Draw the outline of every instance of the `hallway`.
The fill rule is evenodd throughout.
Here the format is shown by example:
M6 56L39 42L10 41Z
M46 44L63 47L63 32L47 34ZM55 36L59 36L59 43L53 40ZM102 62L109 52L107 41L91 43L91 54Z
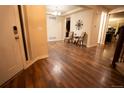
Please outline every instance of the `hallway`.
M4 85L3 87L48 87L48 88L52 87L56 88L57 87L76 87L74 88L81 87L124 87L124 76L116 70L112 69L111 66L111 62L114 51L114 47L107 45L103 48L104 47L100 47L84 48L86 47L81 48L71 44L60 42L52 42L54 43L49 43L49 56L47 59L43 59L38 61L24 71L20 72L13 80L11 80Z

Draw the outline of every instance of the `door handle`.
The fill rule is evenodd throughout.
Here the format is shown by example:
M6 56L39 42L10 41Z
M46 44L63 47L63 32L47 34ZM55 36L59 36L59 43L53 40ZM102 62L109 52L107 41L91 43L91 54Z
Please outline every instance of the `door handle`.
M16 36L18 33L17 26L13 26L13 31Z
M17 26L13 26L13 30L15 37L16 40L19 39L18 30L17 31Z

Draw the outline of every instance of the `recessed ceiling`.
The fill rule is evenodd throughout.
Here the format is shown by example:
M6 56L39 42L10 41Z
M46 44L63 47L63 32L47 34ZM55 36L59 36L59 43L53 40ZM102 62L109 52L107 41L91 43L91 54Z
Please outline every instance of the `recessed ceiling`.
M47 14L51 14L51 12L58 11L62 13L62 15L67 15L68 13L72 13L76 11L80 11L81 9L84 10L90 8L96 8L103 7L109 10L109 11L122 7L124 7L124 5L47 5Z
M53 12L57 10L58 11L62 13L63 14L67 13L67 12L80 8L84 9L83 8L82 6L74 5L47 5L47 12Z

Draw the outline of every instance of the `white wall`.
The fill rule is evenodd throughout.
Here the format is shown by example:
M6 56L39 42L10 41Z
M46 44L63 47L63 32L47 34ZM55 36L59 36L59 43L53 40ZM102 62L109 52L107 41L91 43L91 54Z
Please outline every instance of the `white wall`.
M48 41L58 41L63 39L63 22L64 18L59 16L55 17L57 16L47 15L47 29Z
M92 21L93 11L89 10L90 11L84 11L80 12L70 15L71 21L71 29L70 30L75 32L73 33L79 34L77 35L82 35L80 34L84 31L85 32L87 32L91 30L91 25ZM83 26L81 30L77 30L75 24L76 24L78 20L82 20L83 24Z
M94 9L84 10L70 15L66 16L67 17L65 18L70 17L71 21L71 31L75 31L73 32L80 35L83 31L87 33L87 37L84 42L84 46L85 45L88 47L92 47L97 45L99 43L97 42L98 40L99 29L100 23L101 12L105 9L101 8L98 8ZM78 20L82 20L83 22L83 28L80 30L79 31L77 30L75 25ZM66 32L66 30L64 30L64 35Z
M24 17L25 31L27 42L28 48L27 46L28 50L28 52L30 59L29 57L29 62L26 62L26 64L25 68L26 68L31 65L31 64L35 62L39 59L45 58L48 57L48 48L47 37L46 22L46 7L44 5L40 5L36 6L27 5L23 7Z
M67 16L64 18L70 17L71 21L71 26L70 31L72 31L78 35L80 36L82 32L86 32L88 35L88 36L84 43L87 47L88 45L89 39L88 41L89 35L90 33L88 32L92 31L92 26L93 14L94 14L93 10L84 10L86 11L81 11ZM76 28L76 26L75 26L78 20L81 20L83 23L83 25L82 29L78 30ZM66 29L64 33L65 35L66 31Z
M82 32L86 32L87 33L87 37L84 42L84 46L85 45L88 47L92 47L97 45L98 41L99 28L100 24L100 20L101 12L105 9L99 8L95 9L83 10L79 12L78 12L62 17L57 17L56 19L52 19L48 18L51 16L47 16L47 27L48 37L48 41L52 41L63 40L65 38L66 30L66 18L70 17L71 25L70 23L71 28L70 26L70 31L75 31L73 32L80 36ZM76 26L76 24L78 20L81 20L83 22L83 26L81 30L77 30L75 24Z

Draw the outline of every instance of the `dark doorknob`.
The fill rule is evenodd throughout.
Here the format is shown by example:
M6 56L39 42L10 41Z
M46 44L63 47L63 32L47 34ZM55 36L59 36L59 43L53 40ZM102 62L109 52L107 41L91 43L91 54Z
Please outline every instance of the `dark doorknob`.
M13 26L13 31L15 35L18 34L17 26Z

